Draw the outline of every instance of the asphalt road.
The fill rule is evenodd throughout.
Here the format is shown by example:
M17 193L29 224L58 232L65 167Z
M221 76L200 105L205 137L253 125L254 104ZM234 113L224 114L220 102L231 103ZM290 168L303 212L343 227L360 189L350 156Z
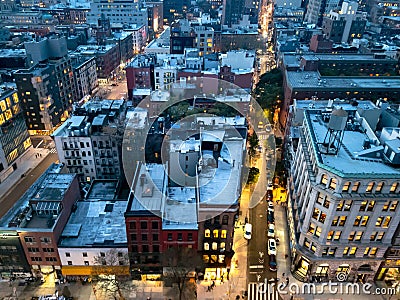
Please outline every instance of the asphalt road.
M58 156L57 153L49 153L42 161L23 178L18 181L0 200L0 219L28 189L36 180L50 165L58 160Z
M263 150L260 154L260 158L257 162L257 166L260 171L260 175L251 199L249 214L249 221L252 225L252 237L249 242L248 253L248 282L264 281L266 279L276 278L276 272L271 272L269 269L269 257L267 251L267 203L264 196L266 192L267 186L273 173L271 169L273 156L269 157L264 146ZM260 140L260 145L264 145L268 137L267 133L260 131L257 134Z

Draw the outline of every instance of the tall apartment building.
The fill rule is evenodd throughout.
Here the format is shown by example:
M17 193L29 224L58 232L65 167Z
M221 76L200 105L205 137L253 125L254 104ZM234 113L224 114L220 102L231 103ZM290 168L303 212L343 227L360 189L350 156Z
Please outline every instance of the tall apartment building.
M72 67L76 88L76 94L77 100L82 100L83 97L90 95L96 90L98 86L97 71L97 67L95 58L93 57L72 56Z
M95 179L119 179L123 174L122 168L121 149L122 139L124 127L123 121L125 116L126 105L123 100L109 100L95 101L93 100L86 103L75 111L75 115L65 121L52 135L54 139L59 157L60 162L64 163L69 172L78 174L78 179L80 183L88 183Z
M357 12L358 7L358 3L353 1L344 1L340 10L332 11L323 19L322 30L325 35L327 39L331 40L336 43L349 43L354 39L358 39L362 38L365 29L366 23L366 15L364 15L360 12Z
M18 168L22 156L31 145L31 141L29 135L20 103L20 99L16 90L16 89L1 85L0 86L0 127L1 131L0 142L0 178L1 182L15 170Z
M98 20L103 16L107 19L109 19L111 23L135 24L146 25L147 27L148 21L147 9L142 8L142 4L138 1L131 1L117 0L110 2L106 0L95 0L90 3L90 11L87 15L87 24L98 25Z
M291 245L291 269L295 277L303 281L312 280L317 278L335 280L338 273L345 273L349 281L355 280L364 282L374 280L386 253L390 249L398 227L400 215L399 202L399 182L400 176L398 152L396 148L399 143L398 138L381 142L375 134L375 129L381 110L369 101L331 101L295 101L290 119L291 127L288 156L290 163L288 189L288 215Z
M13 250L23 249L20 260L25 257L31 268L29 271L37 278L54 271L59 272L61 269L61 263L57 247L57 243L63 229L68 220L73 206L80 198L80 193L77 178L75 174L59 174L63 166L52 164L36 181L28 190L0 220L0 230L7 240L9 235L13 237L18 236L21 247L13 245ZM14 266L3 267L2 271L10 268L14 268Z
M223 3L223 9L221 23L230 27L233 25L239 24L242 19L245 12L245 0L224 0Z
M196 249L202 257L206 266L204 276L215 279L228 271L233 253L234 218L238 213L238 202L241 191L241 167L246 147L245 135L247 131L244 118L200 117L193 122L198 126L203 127L199 136L198 131L192 129L186 124L181 124L181 129L170 130L167 147L169 155L166 164L138 164L133 177L127 210L125 214L129 250L132 255L131 267L134 274L161 273L162 267L160 255L168 249L176 247L186 247ZM190 134L192 130L194 135L186 139L181 139L182 135ZM234 133L229 130L234 125L238 131ZM144 120L136 123L143 124Z
M306 8L306 12L304 21L311 24L317 24L315 25L320 26L322 25L323 17L325 17L330 11L336 9L339 4L339 0L309 0Z
M30 134L43 133L49 133L53 131L55 127L61 123L62 118L65 113L64 106L60 97L60 90L55 73L56 73L54 65L48 65L40 64L29 69L22 70L22 69L14 73L15 82L16 82L18 90L18 96L21 101L22 108L25 116L25 120Z

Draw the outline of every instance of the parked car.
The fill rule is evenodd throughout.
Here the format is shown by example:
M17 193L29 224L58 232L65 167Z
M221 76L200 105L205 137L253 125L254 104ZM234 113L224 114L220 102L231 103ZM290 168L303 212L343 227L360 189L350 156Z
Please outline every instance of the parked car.
M252 225L250 223L246 223L245 225L244 234L244 238L250 240L252 236Z
M277 265L276 256L274 255L270 255L269 258L269 270L273 272L276 272L277 270Z
M268 245L267 250L269 255L276 255L276 243L275 239L269 239L268 241Z
M275 228L274 224L268 224L268 231L267 236L271 238L274 238L275 236Z
M274 223L274 212L268 211L267 214L267 220L268 224L273 223Z

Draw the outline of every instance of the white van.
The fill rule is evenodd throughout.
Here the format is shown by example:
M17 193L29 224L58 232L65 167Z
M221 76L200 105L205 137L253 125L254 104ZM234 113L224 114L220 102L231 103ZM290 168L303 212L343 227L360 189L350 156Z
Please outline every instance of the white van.
M245 225L244 234L244 238L250 240L252 235L252 225L250 223L246 223Z

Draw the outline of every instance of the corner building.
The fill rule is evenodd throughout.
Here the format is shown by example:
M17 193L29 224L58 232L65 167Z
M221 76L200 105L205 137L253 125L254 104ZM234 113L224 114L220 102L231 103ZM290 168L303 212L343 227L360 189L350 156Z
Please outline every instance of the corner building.
M295 101L291 118L291 127L289 141L289 155L291 163L288 187L288 218L290 229L291 255L291 268L293 275L301 281L328 280L336 281L337 274L341 272L347 274L347 280L365 282L374 280L395 235L399 222L399 193L400 171L396 156L391 154L394 144L399 140L375 136L375 125L381 111L369 101L349 102L343 101Z

